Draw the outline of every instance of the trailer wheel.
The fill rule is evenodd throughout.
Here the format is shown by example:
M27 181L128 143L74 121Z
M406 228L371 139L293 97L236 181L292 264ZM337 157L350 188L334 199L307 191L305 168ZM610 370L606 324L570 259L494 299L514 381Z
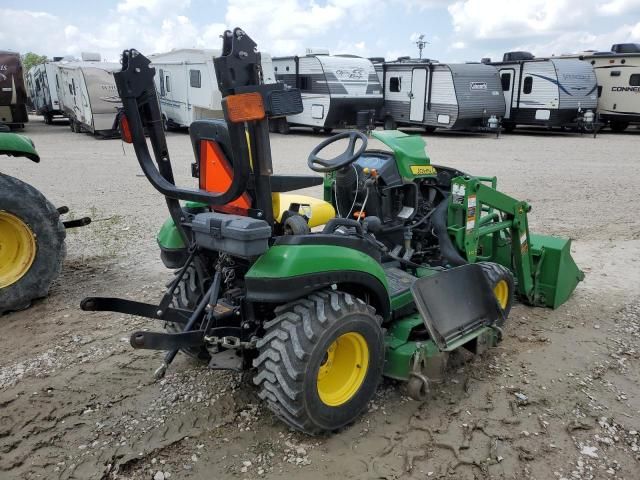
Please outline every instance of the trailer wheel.
M64 241L66 234L64 226L60 220L58 211L36 188L15 178L0 174L0 313L27 308L33 300L47 296L52 281L60 274L66 251Z
M333 128L328 127L324 127L326 128L323 128L323 133L327 134L331 134L333 132Z
M620 133L625 131L629 125L629 123L628 122L620 121L611 121L610 123L610 127L612 131L616 133Z
M286 118L280 118L278 124L278 132L281 134L285 135L290 133L290 126Z
M425 125L424 128L425 133L430 134L435 132L437 128L437 127L430 125Z
M495 295L499 305L503 312L504 318L507 318L510 312L514 298L515 284L513 276L509 269L499 264L491 262L480 262L478 263L482 268L484 273ZM496 326L503 327L504 323L503 321Z
M515 130L516 126L514 123L507 122L503 122L502 127L503 131L507 133L511 133Z
M367 407L377 388L382 376L384 360L384 337L380 318L373 308L351 294L330 290L319 292L277 308L275 319L265 323L265 336L257 342L259 355L252 364L258 369L253 382L259 386L259 394L276 416L293 428L311 435L339 429L354 421Z
M45 113L44 116L44 123L48 125L52 124L53 120L53 115L50 113Z
M390 116L386 116L384 120L384 129L387 130L393 130L397 129L397 124Z
M192 311L194 310L201 299L203 294L200 288L200 280L195 266L190 264L174 292L170 306L174 308L186 309ZM189 347L191 348L181 349L182 352L199 361L208 362L210 358L210 354L205 347ZM183 329L182 325L171 322L165 322L165 329L171 333L180 333Z

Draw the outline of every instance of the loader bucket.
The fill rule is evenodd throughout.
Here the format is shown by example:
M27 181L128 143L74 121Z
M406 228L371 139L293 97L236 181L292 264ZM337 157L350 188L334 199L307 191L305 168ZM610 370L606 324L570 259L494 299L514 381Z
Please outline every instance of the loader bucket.
M557 237L531 234L530 241L534 264L534 304L543 305L553 308L557 308L568 300L578 283L584 279L584 274L577 266L570 253L571 240Z

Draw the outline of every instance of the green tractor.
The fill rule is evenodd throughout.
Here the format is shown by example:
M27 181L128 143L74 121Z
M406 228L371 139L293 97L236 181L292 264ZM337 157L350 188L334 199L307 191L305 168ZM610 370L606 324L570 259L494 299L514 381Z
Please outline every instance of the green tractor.
M453 168L431 165L422 139L394 131L372 133L391 150L367 150L367 137L359 132L344 132L326 139L309 154L308 166L326 176L273 175L269 137L269 118L301 112L302 103L299 90L261 82L260 56L253 41L240 29L224 32L222 53L214 62L226 120L199 120L190 125L190 134L195 156L192 172L198 180L198 189L179 188L174 181L149 60L135 50L124 50L122 71L114 74L124 108L119 123L123 139L133 144L140 166L153 186L166 197L170 216L157 235L163 261L176 274L158 305L105 297L86 297L80 306L87 311L114 311L165 321L166 332L138 331L129 337L132 347L168 351L155 375L160 378L180 350L207 363L212 369L253 370L259 396L280 419L293 428L309 434L334 431L354 421L365 410L383 376L406 382L409 396L424 400L432 383L442 381L450 355L463 352L481 353L501 340L514 296L529 304L557 307L567 299L583 276L570 256L570 241L528 234L527 204L497 191L495 179L474 177ZM290 193L324 183L325 200ZM344 152L330 159L320 154L340 142L346 144ZM155 163L144 134L148 133Z
M34 299L45 297L48 293L50 285L60 272L65 255L65 245L66 229L91 223L88 218L64 222L60 221L60 215L68 212L67 207L56 208L34 187L18 179L0 173L0 315L6 312L20 310L28 307ZM10 132L0 124L0 154L16 157L25 157L36 163L41 161L33 143L28 137Z

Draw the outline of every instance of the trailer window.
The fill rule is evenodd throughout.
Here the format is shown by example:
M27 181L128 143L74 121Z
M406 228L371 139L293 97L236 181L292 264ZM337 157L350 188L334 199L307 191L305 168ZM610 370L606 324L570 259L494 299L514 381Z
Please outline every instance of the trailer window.
M190 75L190 86L194 88L201 88L201 71L199 70L191 70L189 71Z
M399 77L390 77L389 86L389 91L392 92L400 92L401 90L401 78Z
M170 77L171 76L167 75L165 77L165 87L167 92L171 92L170 81Z
M59 79L57 73L56 76L56 86L59 90Z
M622 74L621 73L620 71L611 71L610 74L610 76L614 77L618 77Z
M505 91L509 91L511 88L511 73L503 73L501 74L501 78L502 90Z
M524 78L523 89L523 93L526 94L530 94L532 91L533 77L529 76L528 76Z
M303 75L299 75L299 89L302 91L311 91L312 87L312 80L310 76Z
M602 86L598 86L597 88L598 94L598 98L600 98L602 94L603 87Z
M640 86L640 74L632 74L629 79L629 85L632 86Z

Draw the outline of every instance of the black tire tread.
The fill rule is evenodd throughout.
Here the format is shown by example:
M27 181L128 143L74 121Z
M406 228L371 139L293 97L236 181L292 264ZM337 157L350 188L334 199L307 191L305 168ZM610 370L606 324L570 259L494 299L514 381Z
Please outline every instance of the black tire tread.
M33 265L23 278L16 283L0 290L0 316L5 312L27 308L33 300L47 296L51 284L60 274L66 253L66 247L65 243L66 231L57 210L38 189L16 178L0 173L0 210L6 210L26 220L20 211L27 207L34 221L26 222L36 235L37 252ZM3 194L8 196L3 199Z
M339 320L344 313L367 313L376 317L378 324L382 324L382 318L376 314L375 309L357 298L347 293L330 290L324 290L276 308L276 317L264 325L266 333L257 343L259 354L253 361L253 366L258 369L253 381L259 388L259 397L264 400L275 415L293 428L308 434L314 435L323 431L308 416L302 403L303 393L303 380L308 356L326 328ZM367 405L362 405L358 415Z
M513 304L515 288L515 283L513 275L509 269L497 263L491 262L478 262L478 265L480 265L492 288L501 280L506 280L509 288L509 299L506 307L503 312L505 317L508 317Z
M197 272L194 266L190 265L173 293L173 297L170 303L170 307L191 310L195 309L201 297L201 292L197 276ZM210 360L210 353L203 347L193 347L189 348L181 349L182 352L196 360L203 362ZM171 333L180 333L183 329L181 325L171 322L165 322L165 329Z

